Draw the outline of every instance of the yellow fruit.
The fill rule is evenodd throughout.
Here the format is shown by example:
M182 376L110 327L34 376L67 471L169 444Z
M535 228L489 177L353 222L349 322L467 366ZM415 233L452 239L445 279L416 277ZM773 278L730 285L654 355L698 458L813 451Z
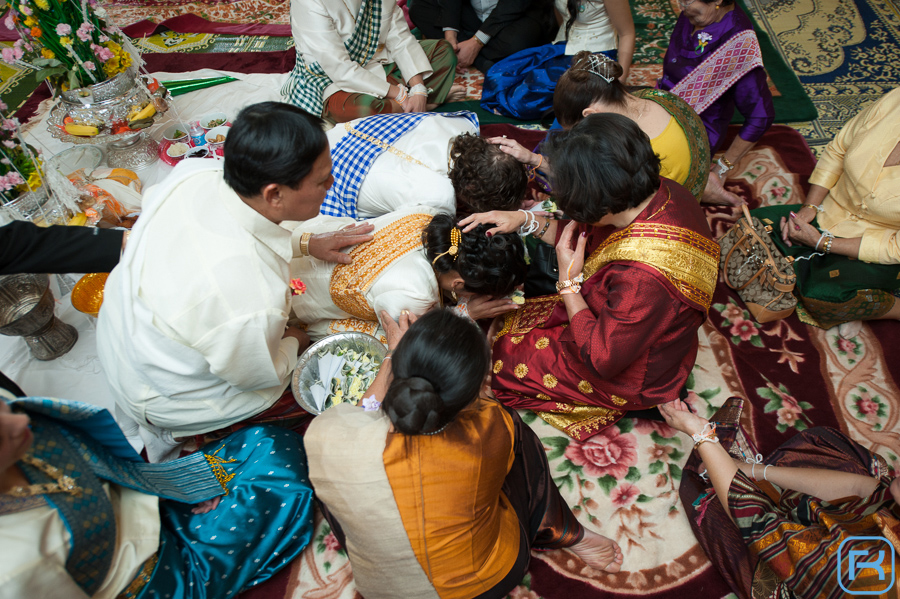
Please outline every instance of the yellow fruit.
M99 134L99 129L94 126L73 124L75 123L70 123L65 125L65 131L71 135L82 136L95 136Z
M87 216L83 213L78 213L69 220L67 224L70 226L82 226L86 224L87 220Z
M152 102L149 102L147 105L133 116L130 116L129 121L136 121L146 119L151 117L156 114L156 109Z

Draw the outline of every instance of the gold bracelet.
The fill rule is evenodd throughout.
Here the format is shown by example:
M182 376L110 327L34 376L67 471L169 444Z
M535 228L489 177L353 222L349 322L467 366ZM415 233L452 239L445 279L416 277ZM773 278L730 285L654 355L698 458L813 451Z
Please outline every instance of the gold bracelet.
M801 210L803 208L811 208L816 209L817 213L824 212L824 210L821 206L808 203L806 203L801 206Z
M542 229L537 233L532 236L537 240L541 240L544 235L548 229L552 219L548 217Z
M723 162L725 166L727 166L729 170L734 168L734 164L730 161L723 155L718 159Z
M301 235L299 245L299 252L301 257L307 257L311 255L309 251L309 244L312 236L312 232L306 232Z

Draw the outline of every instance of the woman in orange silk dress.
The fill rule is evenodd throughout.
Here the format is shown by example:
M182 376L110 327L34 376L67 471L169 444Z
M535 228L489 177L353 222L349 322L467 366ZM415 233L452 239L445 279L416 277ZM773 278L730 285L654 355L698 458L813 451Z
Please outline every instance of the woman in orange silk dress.
M368 599L502 599L521 582L528 568L532 548L551 549L568 548L590 567L611 572L619 571L624 557L617 544L580 524L555 486L543 446L533 431L510 409L491 398L487 382L490 354L483 332L471 321L448 310L432 310L419 318L403 315L399 326L388 317L384 320L392 357L385 360L361 408L343 403L322 413L311 424L304 439L309 462L310 480L336 537L347 550L357 591Z
M544 144L554 172L550 175L558 204L572 222L527 218L523 212L489 213L471 216L459 224L468 227L487 222L499 224L487 234L521 228L547 242L555 239L560 270L559 295L530 298L522 308L507 315L493 347L492 386L497 398L510 407L532 409L547 422L582 441L617 421L629 410L643 410L677 399L695 362L698 349L697 331L705 319L717 280L719 252L702 211L691 193L675 182L659 177L659 162L646 135L631 120L616 114L593 114L567 132L557 134Z

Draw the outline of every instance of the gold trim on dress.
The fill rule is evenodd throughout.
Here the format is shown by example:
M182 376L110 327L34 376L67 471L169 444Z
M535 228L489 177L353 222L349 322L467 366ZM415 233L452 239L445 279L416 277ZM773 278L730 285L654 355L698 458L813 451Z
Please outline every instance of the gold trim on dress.
M545 349L550 346L549 345L549 339L546 337L540 337L535 344L536 349L540 350Z
M621 418L625 412L597 406L562 404L557 404L558 407L564 407L566 412L562 413L547 411L536 411L537 415L547 423L574 438L580 439L600 431Z
M615 404L619 406L623 406L627 404L629 402L628 401L614 394L611 394L611 399Z
M542 378L542 382L544 386L548 389L552 389L556 387L558 383L558 379L554 375L550 374L545 374Z
M521 379L528 375L529 370L527 366L523 363L519 363L514 370L514 374L517 378Z
M503 361L501 360L496 360L494 363L492 370L494 374L499 374L503 367Z
M539 399L543 401L551 401L551 397L543 393L539 393L535 396Z
M720 247L713 241L684 227L657 224L635 223L609 236L588 258L583 271L587 279L604 266L614 261L633 261L649 265L665 276L685 297L708 310L712 302L712 298L718 278Z
M586 394L591 394L594 390L591 384L586 380L581 380L578 384L578 388L581 393Z
M357 245L348 253L352 260L352 264L340 264L335 267L331 277L330 288L332 300L336 306L345 312L363 320L377 321L377 316L365 298L365 294L389 266L399 259L422 246L421 233L434 217L425 214L414 214L404 217L375 233L372 241Z

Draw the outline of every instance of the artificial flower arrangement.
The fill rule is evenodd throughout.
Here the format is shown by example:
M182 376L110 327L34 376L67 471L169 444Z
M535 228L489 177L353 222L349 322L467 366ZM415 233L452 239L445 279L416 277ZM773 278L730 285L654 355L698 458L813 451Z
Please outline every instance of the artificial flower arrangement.
M96 0L11 0L5 23L7 28L17 30L21 38L12 46L2 50L4 61L35 69L37 81L47 80L55 93L102 82L124 72L132 65L133 59L126 49L127 37L114 25L106 21L106 10L98 6ZM7 7L0 5L0 13Z
M0 116L0 200L5 204L12 202L24 193L38 189L42 186L41 162L36 151L24 143L20 134L18 121L14 118L7 118ZM6 104L0 101L0 111L6 112L7 108Z

